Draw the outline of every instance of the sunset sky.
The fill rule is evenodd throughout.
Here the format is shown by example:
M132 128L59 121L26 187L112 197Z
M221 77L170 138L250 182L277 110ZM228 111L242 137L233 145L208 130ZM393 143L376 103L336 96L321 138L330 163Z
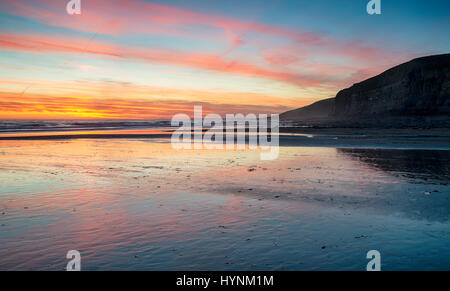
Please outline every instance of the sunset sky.
M0 119L67 119L90 118L150 119L171 118L173 114L192 111L194 105L203 105L204 113L278 113L306 105L318 100L334 96L339 90L377 74L392 66L419 56L450 52L450 1L394 1L382 0L382 15L369 16L366 12L367 0L316 1L208 0L166 0L162 1L82 0L82 14L70 16L66 12L67 0L0 0Z

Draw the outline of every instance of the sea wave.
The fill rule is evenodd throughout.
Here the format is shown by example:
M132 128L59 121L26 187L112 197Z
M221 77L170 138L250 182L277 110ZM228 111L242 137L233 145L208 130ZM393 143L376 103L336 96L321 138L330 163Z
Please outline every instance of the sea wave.
M170 120L95 120L4 120L0 122L0 132L5 133L28 132L64 131L74 131L105 130L116 130L142 128L157 128L170 126Z

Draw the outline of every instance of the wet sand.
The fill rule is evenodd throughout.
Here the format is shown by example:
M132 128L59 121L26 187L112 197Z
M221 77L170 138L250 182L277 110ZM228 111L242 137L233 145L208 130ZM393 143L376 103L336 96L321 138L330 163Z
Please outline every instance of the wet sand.
M287 140L295 139L295 146L282 138L279 159L272 161L261 161L259 151L173 150L167 138L70 138L59 140L1 140L0 146L0 270L61 270L65 268L67 251L74 249L81 251L84 270L365 270L367 250L375 249L381 251L383 270L450 270L450 187L450 152L443 136L431 137L434 141L408 137L398 137L398 141L380 139L369 147L370 139L336 139L343 144L329 143L337 137L288 136Z
M384 130L336 129L316 129L282 128L279 134L279 145L290 147L294 146L309 147L359 148L413 149L425 149L446 150L450 150L450 132L442 129L437 129L429 131L419 130ZM8 133L0 133L0 141L10 141L39 140L46 141L53 140L58 141L82 139L101 139L105 140L116 139L123 139L127 140L140 139L150 140L154 139L159 140L169 140L172 135L173 129L167 128L162 129L145 129L123 130L114 130L68 131L34 132ZM249 133L245 133L245 142L248 143ZM226 143L226 134L224 133L223 138Z

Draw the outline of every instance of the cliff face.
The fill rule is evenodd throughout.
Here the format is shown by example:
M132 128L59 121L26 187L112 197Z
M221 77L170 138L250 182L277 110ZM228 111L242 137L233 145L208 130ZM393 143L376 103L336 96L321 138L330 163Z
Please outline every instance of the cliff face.
M340 91L335 98L327 99L302 108L284 113L280 116L281 120L286 120L324 124L329 123L350 124L364 121L369 124L389 123L389 126L393 126L397 123L403 126L407 123L419 123L425 120L439 120L448 125L450 121L450 54L418 58L390 69L377 76L356 84L349 88Z
M355 117L374 118L378 115L385 115L389 116L442 114L446 114L450 113L450 54L419 58L393 68L375 77L356 84L349 88L341 91L337 94L331 114L334 118L341 119L346 119Z
M334 103L334 98L330 98L323 100L319 101L307 106L297 109L283 113L280 117L285 120L303 121L314 122L319 122L328 120L330 114L333 109Z

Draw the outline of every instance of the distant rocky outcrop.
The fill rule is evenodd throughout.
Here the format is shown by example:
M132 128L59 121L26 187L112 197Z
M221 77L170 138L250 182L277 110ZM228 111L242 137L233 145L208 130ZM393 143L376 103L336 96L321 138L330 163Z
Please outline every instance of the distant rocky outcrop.
M328 99L322 100L301 108L286 112L281 115L281 118L285 120L298 121L320 122L328 120L333 109L334 103L334 98L330 98Z
M281 114L280 119L286 121L293 121L313 125L340 126L371 126L394 127L416 126L424 127L450 127L450 54L443 54L418 58L390 69L377 76L356 84L339 92L336 97L320 101L308 106Z

